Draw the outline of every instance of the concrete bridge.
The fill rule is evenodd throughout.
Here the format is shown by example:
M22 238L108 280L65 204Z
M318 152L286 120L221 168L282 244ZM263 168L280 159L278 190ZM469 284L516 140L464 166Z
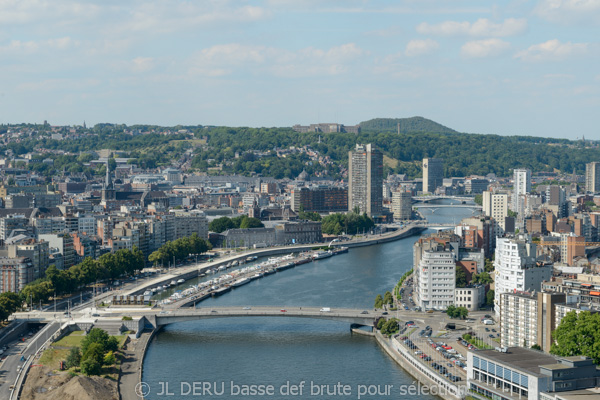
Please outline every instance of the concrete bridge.
M429 201L445 199L461 201L471 201L473 200L475 196L460 196L440 195L431 195L427 196L416 196L412 197L414 203L415 202L427 202Z
M428 204L420 204L414 206L415 209L428 208L432 209L449 208L464 208L480 210L482 209L482 206L477 205L473 204L473 205L462 204L450 205Z
M332 308L304 307L240 306L200 308L167 310L143 308L137 309L131 308L120 310L115 308L95 313L88 311L73 313L73 321L83 320L94 325L100 325L109 321L119 322L123 316L129 316L137 319L143 317L156 328L173 323L206 319L240 317L257 317L304 318L341 321L354 325L371 326L380 317L384 315L382 311L376 311L364 309ZM14 313L14 319L47 323L60 320L65 321L66 317L63 313L42 312Z

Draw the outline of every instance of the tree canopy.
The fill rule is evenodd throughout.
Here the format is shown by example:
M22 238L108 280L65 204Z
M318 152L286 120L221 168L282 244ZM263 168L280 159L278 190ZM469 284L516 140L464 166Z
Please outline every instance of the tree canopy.
M570 311L562 318L561 322L554 332L552 332L552 337L555 342L551 345L550 353L561 356L575 356L582 355L592 358L596 364L600 364L600 314L596 313L593 314L588 311L583 311L579 313L574 311Z

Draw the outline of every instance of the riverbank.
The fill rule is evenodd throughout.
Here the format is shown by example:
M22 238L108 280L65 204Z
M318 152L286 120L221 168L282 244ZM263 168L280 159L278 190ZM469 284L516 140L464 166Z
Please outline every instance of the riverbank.
M187 267L179 267L176 272L162 275L141 284L127 291L114 293L114 295L119 295L130 296L143 294L147 290L151 288L167 284L174 280L184 279L187 280L193 278L210 270L232 262L237 262L242 261L249 257L266 257L297 252L309 251L316 247L325 245L322 243L312 243L314 244L285 246L265 249L255 249L242 252L216 260ZM403 239L420 233L428 228L410 223L408 226L389 232L379 235L368 236L359 239L341 242L332 244L334 248L341 246L351 248L376 245Z
M419 382L419 386L423 388L427 387L427 394L434 395L444 399L450 399L459 400L463 399L460 387L445 380L438 374L431 370L417 359L409 350L404 348L395 338L387 338L376 329L374 336L379 345L394 361Z

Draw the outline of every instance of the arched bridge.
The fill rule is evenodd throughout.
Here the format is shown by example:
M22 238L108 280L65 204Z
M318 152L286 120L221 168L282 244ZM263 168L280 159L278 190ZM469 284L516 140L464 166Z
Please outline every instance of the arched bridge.
M144 313L145 317L150 320L155 319L157 327L173 323L213 318L248 317L256 317L303 318L333 320L350 323L355 325L372 326L374 322L378 317L383 316L382 312L362 309L330 308L300 307L249 307L238 306L234 307L221 307L171 310L167 311L158 311L152 314Z

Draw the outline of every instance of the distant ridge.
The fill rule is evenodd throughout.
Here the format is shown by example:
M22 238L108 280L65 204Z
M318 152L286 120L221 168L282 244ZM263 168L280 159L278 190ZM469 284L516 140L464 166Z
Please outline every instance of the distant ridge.
M426 118L417 116L409 118L377 118L362 122L359 125L363 131L390 132L397 132L398 130L402 133L427 132L428 133L457 133L456 131Z

